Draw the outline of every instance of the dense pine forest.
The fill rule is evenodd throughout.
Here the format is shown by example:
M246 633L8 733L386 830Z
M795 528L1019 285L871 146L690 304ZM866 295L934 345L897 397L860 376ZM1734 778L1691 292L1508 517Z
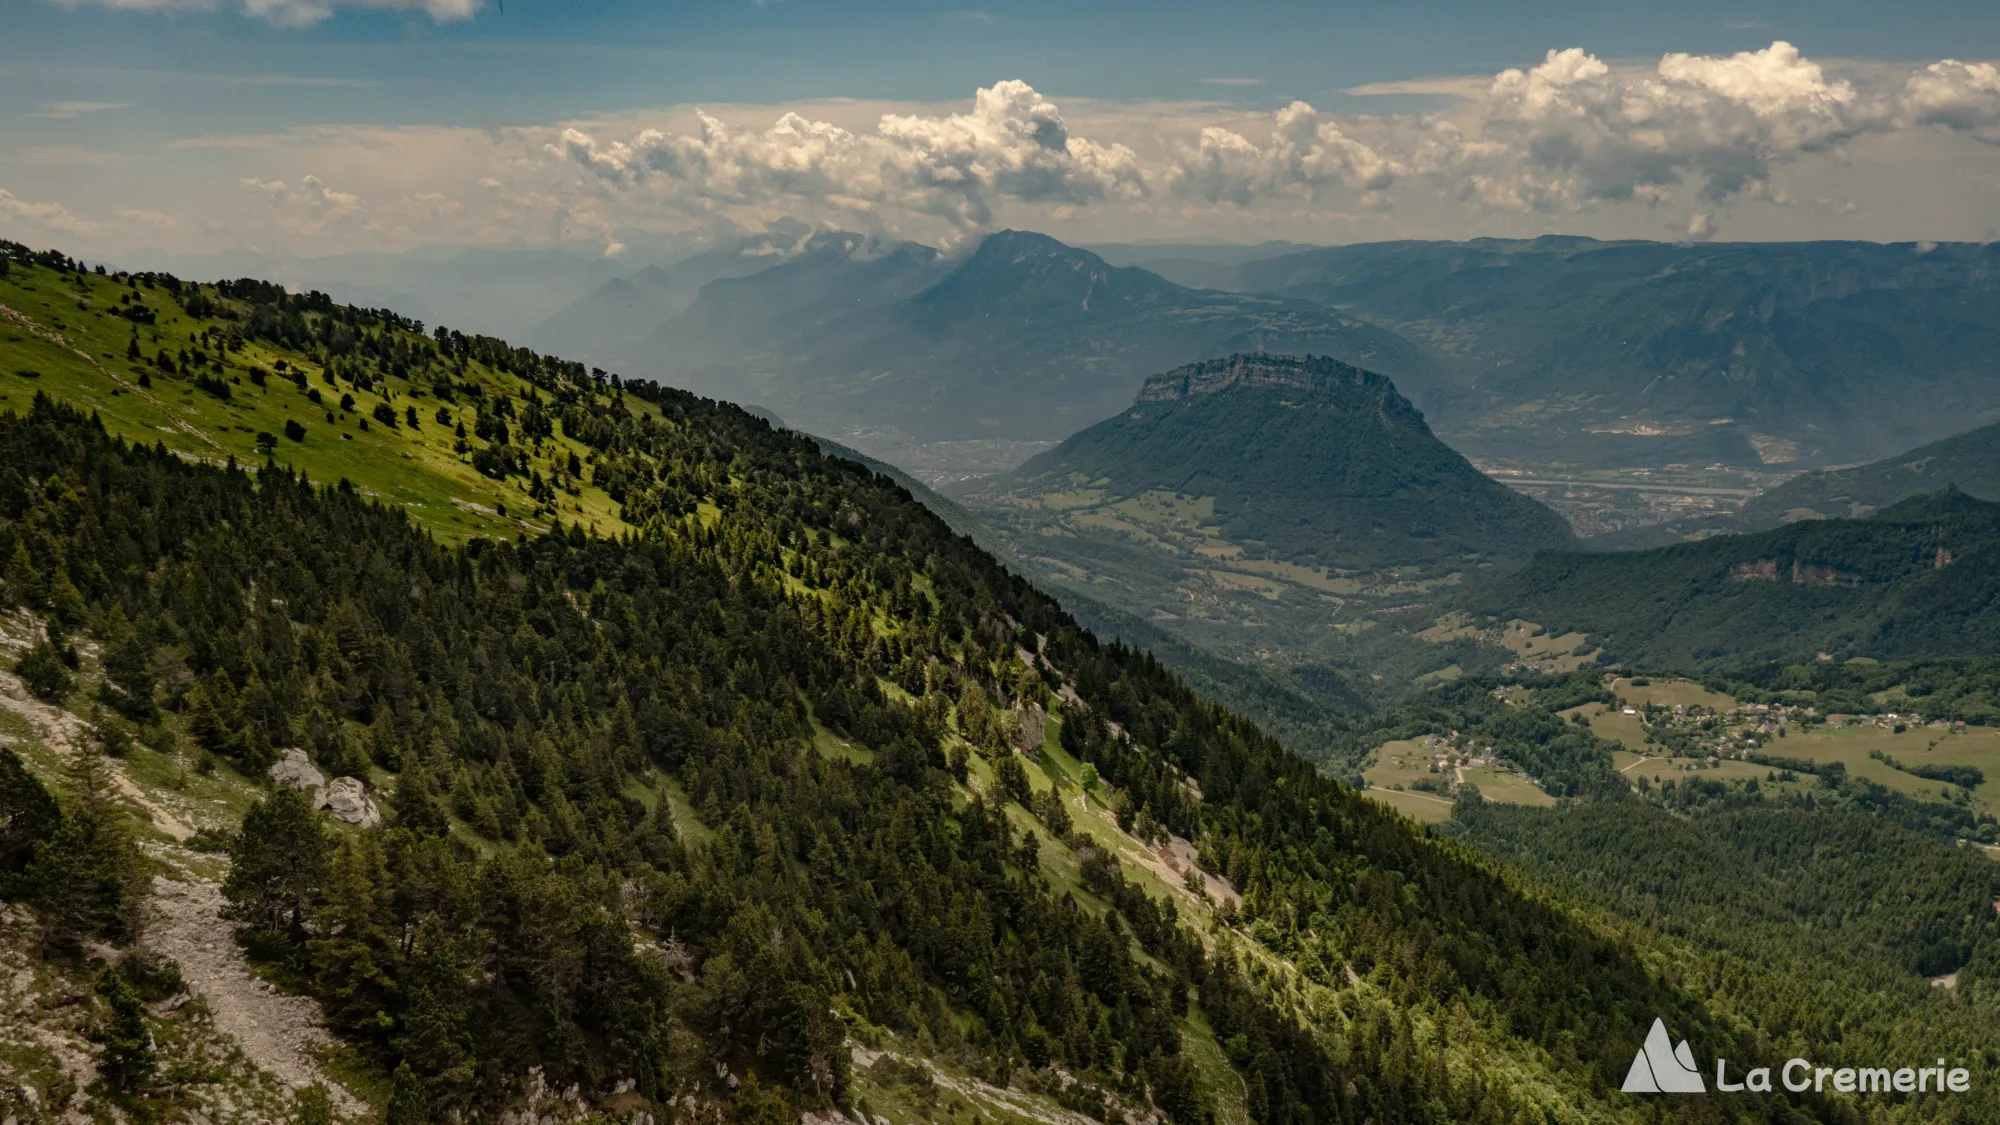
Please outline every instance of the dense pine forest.
M1720 1096L1666 1106L1616 1091L1652 1019L1744 1065L1772 1065L1796 1045L1831 1061L1850 1050L1843 1028L1915 1012L1835 981L1810 1001L1838 1018L1802 1021L1783 966L1746 965L1747 984L1595 904L1581 906L1375 804L1191 691L1144 652L1099 641L885 478L732 406L596 374L501 344L244 283L174 287L181 310L215 331L317 357L345 331L350 347L322 375L350 395L384 369L472 405L466 456L546 489L555 440L580 443L623 507L616 535L565 522L450 546L348 481L315 481L279 464L208 463L110 436L98 419L38 393L24 412L0 415L0 599L46 626L14 670L43 699L96 712L98 734L63 779L36 776L0 746L0 892L36 911L51 960L130 940L150 863L103 773L127 741L184 745L199 769L260 780L285 749L302 748L328 773L367 779L387 824L356 830L321 817L295 790L271 789L226 837L228 911L250 956L281 986L316 998L395 1124L491 1118L537 1074L620 1119L778 1122L855 1103L857 1048L893 1042L1001 1085L1035 1086L1102 1120L1216 1120L1215 1083L1190 1045L1211 1038L1246 1115L1256 1123L1945 1120L1993 1101L1910 1099L1866 1106L1831 1095ZM102 1080L160 1114L160 1078L146 1073L145 971L105 971ZM1077 828L1069 808L1107 802L1124 835L1153 844L1184 840L1225 895L1165 893ZM1579 794L1605 788L1570 731L1533 728L1522 739L1570 762ZM1958 1054L1978 1046L1918 1022L1911 1054ZM1950 1004L1988 995L1986 961L1969 956ZM1944 934L1955 960L1985 947L1971 922ZM518 380L467 391L462 374L474 363ZM94 699L79 698L79 667L102 665ZM1057 756L1080 764L1073 787L1046 769Z

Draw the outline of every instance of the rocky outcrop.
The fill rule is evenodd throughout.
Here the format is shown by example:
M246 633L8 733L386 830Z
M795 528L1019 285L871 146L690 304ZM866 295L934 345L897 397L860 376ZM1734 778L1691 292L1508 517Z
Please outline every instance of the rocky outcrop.
M379 810L367 793L365 786L360 780L350 777L341 777L328 784L321 792L317 804L337 819L365 828L377 827L383 822Z
M283 751L278 761L269 768L269 775L279 786L312 792L321 789L326 783L325 777L313 764L304 750L293 748Z
M368 794L365 782L353 777L340 777L329 782L311 762L305 751L295 748L285 750L277 763L270 767L269 774L278 786L306 791L311 794L315 808L324 810L337 819L365 828L378 827L382 822L380 811Z

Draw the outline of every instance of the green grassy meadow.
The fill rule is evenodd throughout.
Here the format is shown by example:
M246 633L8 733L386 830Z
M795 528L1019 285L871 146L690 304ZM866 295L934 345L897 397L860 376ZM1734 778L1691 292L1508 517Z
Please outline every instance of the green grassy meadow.
M403 508L414 522L447 543L538 529L557 519L614 533L621 526L618 504L584 474L550 502L536 503L519 477L496 481L473 468L470 453L486 443L457 435L475 411L462 393L445 402L423 380L369 368L369 390L328 374L328 357L274 346L235 332L230 301L217 300L225 315L197 318L163 285L16 263L0 281L0 411L25 412L38 392L96 413L109 433L138 443L159 444L188 459L256 468L270 461L326 484L346 479L364 493ZM453 380L489 395L526 396L526 382L472 360ZM553 478L573 456L588 465L592 451L558 432L537 445L530 464ZM156 362L161 353L201 355L209 365L178 363L178 374ZM197 386L196 373L207 375L228 397ZM395 415L393 428L372 417L379 404ZM299 441L284 437L287 421L305 429ZM412 344L424 339L409 331L384 327ZM259 434L276 436L276 442L260 452ZM341 409L342 396L352 396L352 409ZM303 373L303 387L289 376Z

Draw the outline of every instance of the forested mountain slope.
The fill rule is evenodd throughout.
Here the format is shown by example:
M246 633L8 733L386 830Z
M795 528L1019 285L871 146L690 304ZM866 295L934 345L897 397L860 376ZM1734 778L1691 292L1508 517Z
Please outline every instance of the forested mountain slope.
M1148 378L1131 407L1083 431L994 483L1012 499L1030 501L1045 494L1100 493L1108 503L1158 491L1213 500L1213 524L1223 540L1257 542L1277 559L1352 570L1495 557L1519 559L1574 543L1566 524L1546 507L1486 477L1431 434L1421 415L1385 376L1325 357L1242 354L1192 364Z
M1597 554L1552 554L1468 597L1466 605L1502 619L1524 617L1557 631L1578 630L1604 646L1606 659L1653 667L1691 668L1755 662L1866 657L1911 658L1985 655L2000 644L2000 506L1950 490L1903 501L1864 519L1806 521L1755 534L1722 536L1650 551Z
M119 939L134 866L198 870L190 844L121 825L102 793L56 786L46 762L90 763L98 746L124 755L120 776L173 778L170 760L202 762L196 776L258 778L281 750L299 746L328 771L366 780L389 816L382 828L329 827L293 789L275 792L205 838L229 841L228 911L267 973L316 998L354 1055L358 1087L392 1123L490 1116L541 1080L619 1118L794 1121L802 1111L931 1094L905 1120L1001 1105L1060 1104L1116 1120L1303 1122L1657 1120L1656 1107L1615 1090L1653 1017L1733 1060L1777 1062L1758 1022L1778 1012L1725 1005L1641 933L1575 910L1313 772L1245 722L1200 700L1143 653L1099 642L887 480L734 408L647 386L616 389L539 357L518 367L569 437L628 468L623 530L613 538L574 525L451 547L349 484L316 484L281 466L213 466L109 437L99 421L38 394L24 413L0 413L0 594L49 628L9 674L89 723L66 749L27 743L5 799L60 829L0 848L8 893L39 910L54 950ZM103 1096L170 1112L186 1078L140 1072L150 1028L169 1046L179 1017L139 1010L114 969L102 989L118 1047ZM271 289L201 289L204 313L257 333L336 314ZM1683 1121L1761 1120L1794 1098L1678 1106ZM1858 1122L1856 1108L1808 1094L1802 1113ZM23 265L37 284L66 283L66 265ZM146 859L106 843L144 832Z
M1881 457L2000 416L2000 386L1992 358L2000 349L2000 250L1990 244L1820 242L1698 245L1545 237L1528 241L1390 242L1310 250L1243 265L1230 287L1317 301L1387 327L1448 357L1451 387L1418 399L1453 446L1475 456L1518 456L1585 464L1758 463L1769 460L1840 464Z
M1914 495L1940 491L1951 485L1972 496L2000 501L2000 424L1964 432L1869 464L1843 469L1807 473L1753 498L1740 509L1733 522L1744 529L1762 529L1800 518L1860 517Z

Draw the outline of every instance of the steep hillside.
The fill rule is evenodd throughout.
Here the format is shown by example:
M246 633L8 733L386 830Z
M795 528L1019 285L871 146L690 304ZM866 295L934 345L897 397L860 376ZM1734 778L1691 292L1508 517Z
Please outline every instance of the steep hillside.
M1718 537L1644 552L1548 555L1468 598L1467 605L1499 619L1527 618L1559 631L1582 631L1604 646L1606 658L1648 666L1688 668L1768 660L1973 656L1993 652L2000 636L2000 505L1951 491L1904 500L1865 519L1805 521L1757 534Z
M1992 359L2000 347L2000 247L1974 244L1783 243L1686 245L1547 237L1531 241L1391 242L1315 250L1249 263L1235 277L1235 288L1320 301L1393 330L1450 358L1455 378L1449 393L1422 400L1443 435L1468 455L1583 464L1848 463L1891 454L2000 416L2000 389Z
M1061 607L1094 635L1148 651L1201 695L1249 719L1295 753L1316 762L1330 763L1352 754L1355 747L1354 719L1367 708L1361 693L1332 671L1316 677L1312 698L1258 667L1225 659L1199 647L1128 610L1119 610L1068 585L1043 587L1058 590ZM1022 554L1026 545L894 466L827 439L814 438L821 451L862 464L893 481L950 527L1011 569L1036 575L1042 570L1034 556Z
M715 291L705 317L666 327L652 342L649 372L704 394L767 405L800 424L895 459L881 440L867 445L855 431L893 432L906 441L982 439L1057 440L1127 404L1145 376L1182 363L1255 348L1334 355L1399 377L1427 378L1428 364L1411 345L1390 333L1297 301L1189 290L1142 270L1113 268L1097 257L1041 235L1007 230L990 236L935 282L910 295L859 280L828 293L820 314L801 324L783 301L770 313L758 313L765 285L787 283L783 275L755 275L734 289ZM723 354L707 344L706 322L729 317L736 354Z
M405 509L417 525L448 541L547 527L553 518L612 531L627 491L618 458L591 447L560 420L561 406L529 380L558 364L571 377L589 380L581 367L513 348L501 340L425 326L390 312L335 305L321 293L291 297L278 287L254 280L198 285L155 274L109 276L52 268L13 243L0 245L0 409L22 410L38 391L97 414L109 432L133 441L158 444L191 461L253 465L269 460L322 481L349 480L366 494ZM657 412L634 402L635 417Z
M1859 517L1915 495L1939 491L1951 485L1982 499L2000 500L2000 424L1965 432L1867 465L1805 474L1749 500L1739 511L1734 522L1745 529L1761 529L1803 518Z
M602 387L571 365L520 360L523 380L560 409L561 428L625 468L628 528L614 539L575 525L452 547L415 525L406 509L269 464L255 474L117 440L95 419L41 395L0 417L0 589L9 607L4 823L44 826L0 841L5 887L44 936L21 982L87 972L100 984L58 1005L24 1007L36 1045L0 1052L0 1067L30 1060L37 1108L159 1119L196 1108L226 1058L275 1068L278 1058L183 1047L222 998L144 1006L176 954L214 956L227 933L281 987L313 997L344 1046L339 1083L363 1105L296 1094L295 1119L413 1122L531 1112L539 1119L792 1121L836 1108L900 1122L957 1117L1070 1124L1081 1113L1123 1122L1656 1121L1656 1106L1615 1091L1652 1019L1745 1065L1780 1062L1779 1043L1842 1058L1830 1035L1780 1028L1783 1008L1722 1003L1712 979L1639 931L1571 908L1317 774L1245 722L1199 699L1143 653L1099 642L885 479L739 410L653 387ZM185 315L272 335L346 312L240 283ZM97 969L97 942L130 943L133 912L148 897L206 925L212 940ZM379 804L386 824L336 822L314 811L332 789ZM1683 1121L1765 1120L1767 1106L1719 1098L1685 1106ZM37 291L85 280L50 256L20 270ZM1833 1099L1806 1095L1800 1113L1847 1120ZM44 1019L98 1036L38 1038ZM1919 1027L1909 1051L1947 1050Z
M1031 503L1039 496L1088 492L1107 505L1157 491L1210 500L1219 538L1257 544L1277 560L1352 570L1497 557L1519 559L1573 542L1565 523L1542 505L1489 479L1432 435L1420 414L1386 377L1329 358L1238 355L1182 367L1147 379L1132 407L1073 436L999 482L1008 499Z

